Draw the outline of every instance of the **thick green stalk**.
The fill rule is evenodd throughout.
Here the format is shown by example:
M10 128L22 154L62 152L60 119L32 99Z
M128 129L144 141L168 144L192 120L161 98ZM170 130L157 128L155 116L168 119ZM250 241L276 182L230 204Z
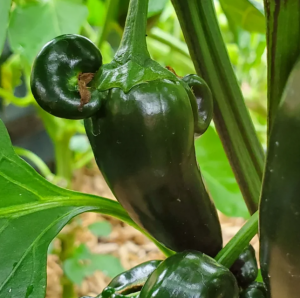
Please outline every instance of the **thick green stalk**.
M218 132L240 188L243 194L246 203L251 214L257 211L263 170L264 155L261 144L259 142L252 122L236 78L221 34L212 0L172 0L182 28L197 73L203 77L207 82L212 91L214 98L214 121Z
M300 53L300 1L288 0L283 1L275 0L264 0L267 22L267 49L268 71L268 136L272 126L284 88L286 84L289 75Z
M258 232L258 220L259 216L258 211L252 215L252 216L246 223L239 231L227 244L218 254L215 259L221 264L226 267L230 268L235 261L249 243L252 239Z
M150 57L147 47L146 38L146 34L148 5L148 0L131 0L129 6L124 32L119 49L114 58L115 61L125 64L128 59L132 58L142 63Z

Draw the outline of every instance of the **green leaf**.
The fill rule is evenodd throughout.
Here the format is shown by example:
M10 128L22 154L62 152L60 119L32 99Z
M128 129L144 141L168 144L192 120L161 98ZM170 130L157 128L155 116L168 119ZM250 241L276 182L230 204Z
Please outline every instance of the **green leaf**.
M78 33L81 26L88 14L87 7L84 5L67 1L59 0L50 0L46 2L39 2L29 3L23 6L17 6L12 13L8 30L11 46L14 52L20 53L27 59L29 63L32 63L37 54L45 44L55 37L59 35L68 33L73 34Z
M0 298L29 297L28 292L31 298L39 298L44 297L46 285L46 265L47 249L50 243L67 222L75 216L86 211L97 211L120 219L139 229L130 219L122 207L117 203L107 199L66 190L53 185L40 176L23 160L16 155L10 142L8 134L2 121L0 120L0 243Z
M195 144L197 160L199 165L208 189L216 205L217 209L221 211L224 214L230 217L240 217L247 218L250 216L237 183L234 176L223 148L220 140L215 131L212 127L209 127L205 134L196 140Z
M97 270L102 271L106 275L111 278L115 276L124 271L119 259L111 255L99 254L95 254L91 253L87 247L83 244L78 247L73 256L73 257L66 260L63 265L64 271L68 278L75 284L80 285L85 278L93 274Z
M232 0L219 0L222 8L228 20L228 22L247 31L252 32L265 33L265 18L263 14L263 7L259 3L255 3L255 6L252 1L246 0L238 0L240 1Z
M104 2L100 0L88 0L87 2L88 12L89 10L88 18L88 22L92 25L100 26L103 25L104 19L105 19L106 7Z
M169 0L151 0L149 1L148 12L148 17L151 17L160 13L164 10L165 7Z
M11 5L11 0L1 0L0 3L0 11L1 15L0 20L0 57L2 52L6 37L6 33L9 16L9 12Z
M102 221L100 222L96 222L88 226L89 229L95 236L100 237L108 237L112 231L112 227L110 223L106 221Z

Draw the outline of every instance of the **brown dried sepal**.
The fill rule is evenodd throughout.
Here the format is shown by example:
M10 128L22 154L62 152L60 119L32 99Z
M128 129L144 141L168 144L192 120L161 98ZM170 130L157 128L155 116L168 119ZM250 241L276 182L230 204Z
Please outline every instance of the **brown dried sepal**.
M78 75L78 86L81 99L80 103L79 110L82 110L83 106L89 102L91 97L91 94L89 90L89 86L88 88L87 85L93 78L95 74L93 73L82 73Z
M174 69L170 66L166 66L166 70L167 69L175 75L176 77L181 78L183 77L177 75Z

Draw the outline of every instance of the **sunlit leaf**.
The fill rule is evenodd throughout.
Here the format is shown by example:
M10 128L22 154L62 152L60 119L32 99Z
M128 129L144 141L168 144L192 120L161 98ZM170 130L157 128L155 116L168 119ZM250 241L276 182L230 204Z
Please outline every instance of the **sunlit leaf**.
M8 30L11 46L14 51L20 53L31 63L37 54L45 44L55 37L60 35L69 33L73 34L78 33L81 26L88 14L87 6L69 1L57 0L50 0L46 2L39 2L29 3L25 5L16 7L12 13Z
M253 4L255 1L243 0L219 0L222 8L229 22L236 26L248 31L253 32L265 33L266 27L265 22L265 18L262 12L264 7L257 3Z

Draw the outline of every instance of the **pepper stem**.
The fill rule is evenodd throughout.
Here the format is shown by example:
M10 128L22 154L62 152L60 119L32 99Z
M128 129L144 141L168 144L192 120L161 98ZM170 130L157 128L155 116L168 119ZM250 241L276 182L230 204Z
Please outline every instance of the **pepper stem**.
M130 2L127 17L124 31L120 46L114 58L115 61L124 65L128 60L133 59L138 61L141 63L150 58L150 56L147 48L146 37L147 18L148 8L148 0L130 0Z

